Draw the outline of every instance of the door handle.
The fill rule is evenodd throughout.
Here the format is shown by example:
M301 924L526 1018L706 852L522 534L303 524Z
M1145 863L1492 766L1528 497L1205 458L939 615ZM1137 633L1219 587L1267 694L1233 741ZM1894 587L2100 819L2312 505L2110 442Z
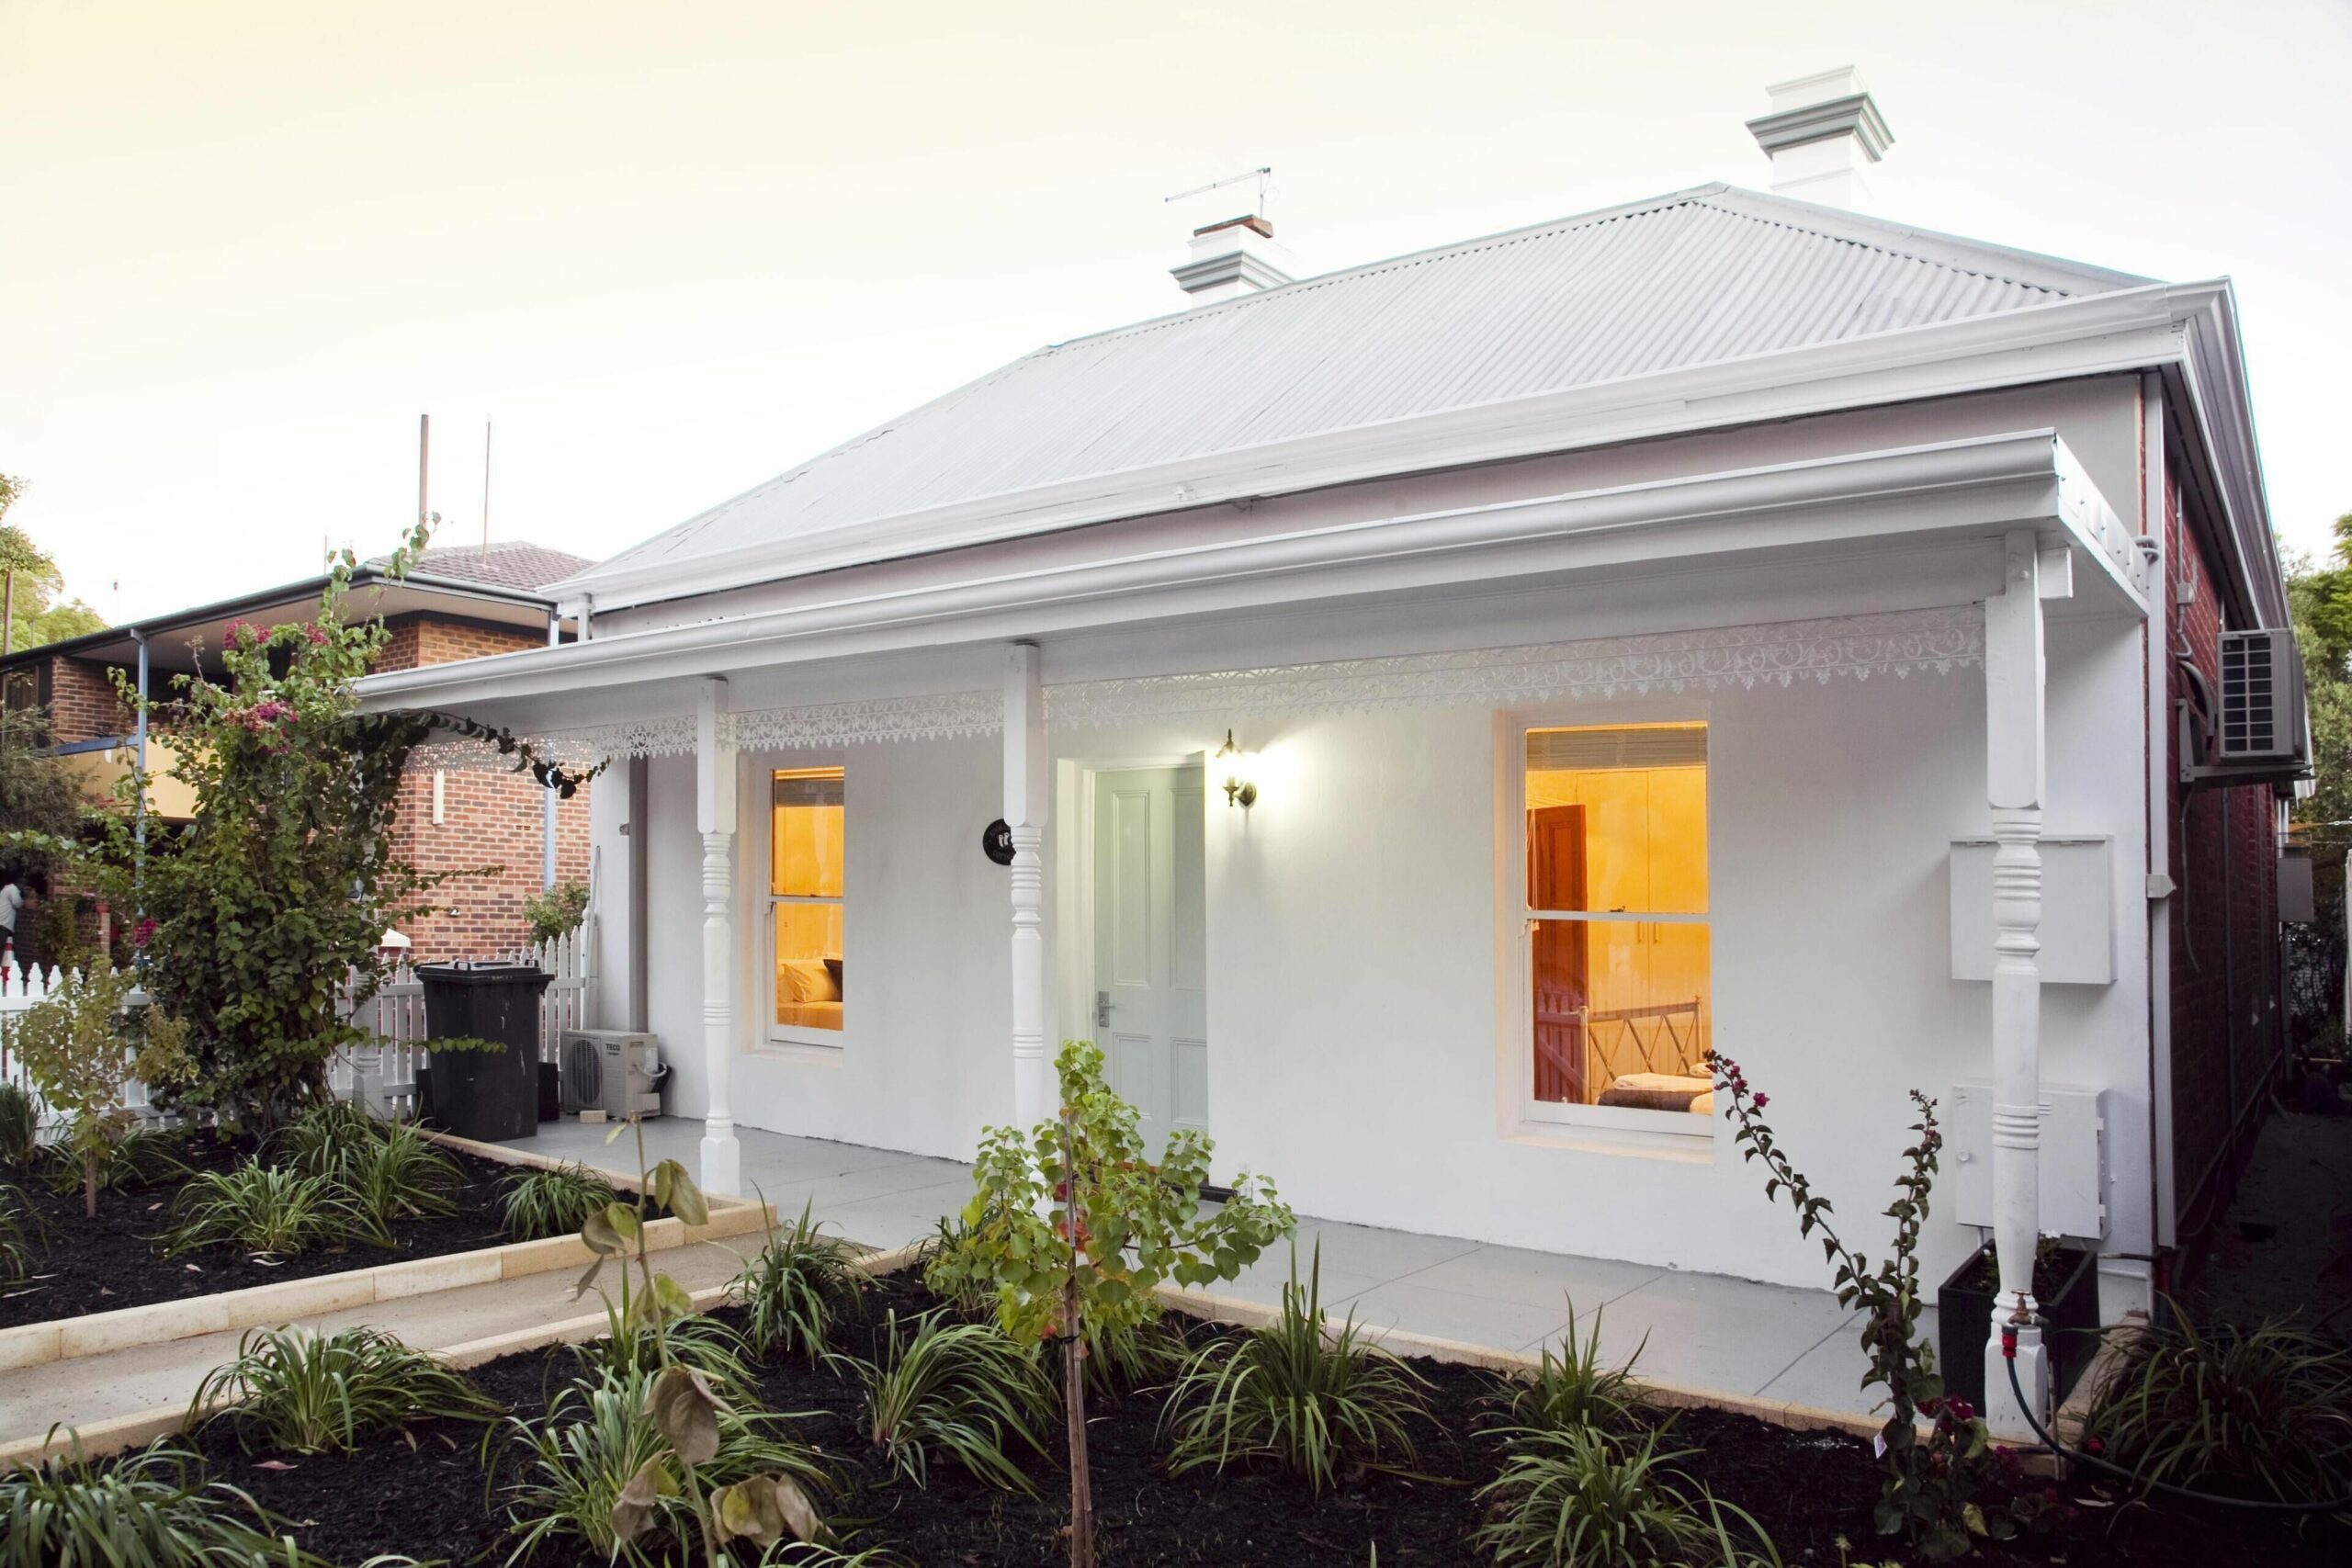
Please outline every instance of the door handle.
M1095 1010L1095 1025L1099 1028L1109 1027L1112 1006L1108 990L1098 990Z

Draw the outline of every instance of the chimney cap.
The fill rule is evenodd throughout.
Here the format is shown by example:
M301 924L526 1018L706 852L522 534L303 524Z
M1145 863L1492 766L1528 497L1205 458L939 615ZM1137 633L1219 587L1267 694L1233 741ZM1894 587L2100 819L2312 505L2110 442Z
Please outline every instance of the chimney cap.
M1274 229L1270 220L1253 213L1227 219L1194 230L1192 234L1196 238L1236 227L1247 227L1264 238L1271 239L1274 237Z
M1881 161L1894 138L1858 71L1849 65L1772 85L1766 88L1773 111L1746 123L1760 148L1769 155L1810 143L1850 135L1856 147L1871 163Z

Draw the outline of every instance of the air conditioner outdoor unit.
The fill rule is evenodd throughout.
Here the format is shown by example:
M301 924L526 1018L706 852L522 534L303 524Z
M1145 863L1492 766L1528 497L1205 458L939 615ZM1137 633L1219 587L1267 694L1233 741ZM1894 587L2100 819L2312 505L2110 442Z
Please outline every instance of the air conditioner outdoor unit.
M612 1117L659 1116L661 1110L660 1084L667 1069L661 1065L657 1037L650 1033L610 1031L569 1031L561 1034L560 1048L560 1087L562 1110L567 1113L601 1110Z
M2300 671L2290 629L2222 630L2220 638L2221 708L2216 757L2220 763L2290 760L2300 753Z

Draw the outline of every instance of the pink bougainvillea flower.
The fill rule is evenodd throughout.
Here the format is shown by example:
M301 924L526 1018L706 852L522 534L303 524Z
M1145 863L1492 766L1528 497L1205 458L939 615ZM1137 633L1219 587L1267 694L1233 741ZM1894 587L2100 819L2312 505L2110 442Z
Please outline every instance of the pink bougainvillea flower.
M148 945L156 931L156 922L152 917L141 920L134 931L134 944L142 947Z
M250 630L248 624L242 620L235 620L229 623L223 632L222 644L224 648L235 646L243 635Z
M1756 1108L1761 1110L1769 1105L1770 1098L1769 1094L1759 1092L1754 1098Z
M323 645L329 641L328 632L314 624L305 627L305 634L309 641L313 645Z

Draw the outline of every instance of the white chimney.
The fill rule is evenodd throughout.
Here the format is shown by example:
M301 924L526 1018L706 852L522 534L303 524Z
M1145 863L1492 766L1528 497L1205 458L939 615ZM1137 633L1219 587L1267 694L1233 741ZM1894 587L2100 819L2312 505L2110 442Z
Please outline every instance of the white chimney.
M1772 112L1747 122L1747 128L1772 163L1772 192L1830 205L1857 208L1869 205L1870 192L1864 177L1868 166L1880 161L1894 138L1858 72L1849 65L1767 87Z
M1178 283L1196 302L1208 304L1293 282L1295 261L1287 250L1274 242L1272 223L1261 216L1248 215L1227 220L1193 231L1186 261L1170 270Z

